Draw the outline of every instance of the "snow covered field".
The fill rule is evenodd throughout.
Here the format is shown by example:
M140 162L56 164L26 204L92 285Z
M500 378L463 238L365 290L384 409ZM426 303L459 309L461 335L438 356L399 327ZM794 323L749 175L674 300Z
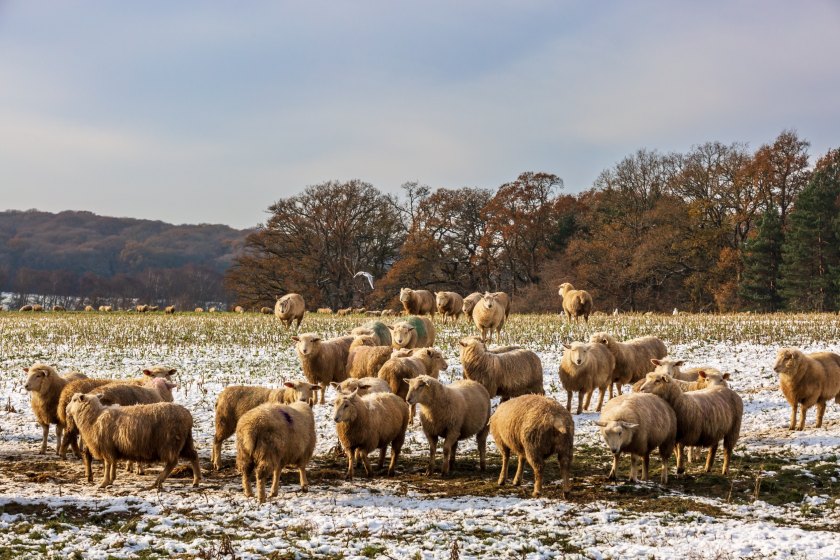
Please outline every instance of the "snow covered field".
M786 428L789 411L771 366L778 346L795 345L807 351L840 349L840 321L833 315L595 317L590 327L569 328L555 316L513 316L502 342L520 344L538 352L544 364L546 391L566 402L557 377L561 342L583 339L600 329L625 337L655 334L666 340L671 353L694 365L708 364L733 374L733 386L745 400L745 418L730 477L721 477L719 458L713 474L703 475L697 462L681 480L673 476L666 489L653 482L628 485L629 458L622 462L618 484L606 481L610 459L592 422L598 415L591 412L576 417L576 452L571 496L561 498L552 462L542 500L530 499L532 476L528 468L523 488L496 487L500 458L491 442L488 472L478 473L474 442L462 442L455 471L448 479L423 476L427 446L418 425L411 428L396 477L343 482L345 463L331 452L337 441L328 405L316 407L319 442L309 473L311 490L301 494L295 472L285 473L280 497L262 506L243 497L235 469L233 439L224 445L224 470L206 474L200 489L192 490L189 477L170 477L162 493L146 490L159 466L138 477L120 470L115 486L103 491L83 481L80 461L37 455L41 432L30 409L21 368L40 361L93 374L131 378L147 365L162 363L179 369L176 399L194 413L196 442L205 468L209 465L215 397L227 383L274 385L301 374L288 334L271 316L251 315L20 314L0 313L0 558L44 557L359 558L809 558L839 558L840 407L830 404L823 429L813 429L813 410L804 432L791 434ZM441 377L446 380L461 378L456 340L471 331L466 324L444 327L440 322L437 345L448 356L450 367ZM307 315L302 330L332 335L346 332L366 319ZM658 457L653 457L653 475L658 474Z

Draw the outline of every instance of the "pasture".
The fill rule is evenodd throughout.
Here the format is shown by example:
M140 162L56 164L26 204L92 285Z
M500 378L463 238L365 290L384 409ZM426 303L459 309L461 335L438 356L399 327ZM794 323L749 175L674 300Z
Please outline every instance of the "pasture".
M446 558L840 558L837 534L840 529L840 404L829 404L823 429L813 429L813 409L803 432L787 431L788 409L772 367L777 347L791 345L807 351L840 350L840 321L835 315L762 315L594 316L589 324L569 327L558 315L512 315L498 344L519 344L540 354L548 394L566 403L557 373L564 342L586 339L600 329L622 338L656 334L666 342L670 355L685 359L688 365L712 365L733 375L732 387L744 398L745 414L729 477L720 476L720 457L709 475L695 459L685 477L672 476L667 487L658 485L659 458L653 455L651 482L628 483L629 458L623 457L617 483L605 479L612 461L593 422L599 416L592 410L577 417L571 495L562 499L554 461L549 462L542 499L530 499L532 476L527 468L523 487L497 487L500 458L490 439L487 472L478 472L474 440L461 443L455 470L445 479L424 474L428 446L417 422L411 427L394 478L343 480L345 460L335 455L336 435L329 405L315 407L318 444L309 470L310 492L300 493L295 471L286 471L279 497L263 505L244 498L234 464L234 442L225 442L222 471L209 472L215 398L226 384L276 385L302 374L288 331L272 316L253 314L41 314L1 313L0 318L0 557L113 558ZM41 433L31 412L22 369L40 360L64 370L78 369L92 376L134 377L147 365L164 364L178 368L175 401L188 406L195 419L194 434L205 476L199 489L191 489L188 471L168 479L163 493L145 489L161 467L155 464L143 477L120 470L115 485L103 491L84 481L81 462L71 456L64 462L55 455L52 429L48 455L38 455ZM437 343L450 363L441 380L461 379L457 339L474 331L463 319L455 324L436 321ZM301 330L330 336L346 333L369 318L306 314Z

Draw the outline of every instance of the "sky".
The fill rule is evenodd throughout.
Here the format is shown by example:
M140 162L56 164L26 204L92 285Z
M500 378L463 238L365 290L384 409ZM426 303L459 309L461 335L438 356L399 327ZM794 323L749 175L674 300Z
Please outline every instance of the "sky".
M264 221L270 204L323 181L362 179L387 192L399 192L402 183L416 180L433 188L473 186L495 188L525 171L547 171L561 176L569 193L590 188L600 172L641 148L680 152L707 141L745 142L754 150L788 128L810 141L813 158L840 144L840 1L775 1L474 1L138 2L0 0L0 209L88 210L105 215L158 219L175 223L222 223L245 229Z

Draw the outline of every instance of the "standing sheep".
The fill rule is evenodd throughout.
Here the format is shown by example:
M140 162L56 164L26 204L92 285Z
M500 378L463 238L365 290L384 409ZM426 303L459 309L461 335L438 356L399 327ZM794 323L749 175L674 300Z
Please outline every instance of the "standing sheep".
M340 382L347 378L346 369L350 345L353 340L353 336L347 336L324 340L316 333L306 333L298 336L293 336L292 340L296 342L295 349L301 362L304 375L309 382L315 384L320 384L322 390L320 400L322 405L325 401L325 393L330 382Z
M458 317L463 313L463 297L454 292L443 291L441 292L436 292L435 294L437 310L443 317L445 324L450 316L454 321L457 321Z
M235 305L234 311L235 313L242 314L244 313L244 309L242 306L238 305L236 307Z
M270 497L276 497L280 486L280 476L282 469L288 465L297 468L299 472L301 491L308 491L306 469L315 449L316 437L314 418L312 408L304 402L296 402L287 405L274 403L263 404L247 412L239 421L236 428L237 452L236 463L242 477L243 490L246 497L253 497L250 479L252 471L256 476L258 500L262 504L265 500L265 479L268 473L272 472L272 484Z
M389 328L391 334L392 346L396 349L407 348L409 349L433 346L435 341L435 331L432 321L425 317L409 316L403 320L393 324Z
M586 290L576 290L571 283L566 282L559 285L559 294L562 299L562 307L567 319L567 323L571 323L573 317L576 323L580 316L584 317L586 323L588 324L588 318L592 312L593 303L591 295Z
M481 383L487 390L491 398L499 396L505 401L511 398L531 393L544 394L543 381L543 369L539 357L532 351L514 347L488 351L483 341L477 337L466 337L458 341L461 347L460 356L465 378Z
M780 376L780 388L791 407L789 430L803 430L808 409L816 404L817 410L815 427L821 428L827 401L833 399L840 403L840 355L830 352L821 352L806 354L795 348L782 348L777 353L774 369ZM797 410L801 405L801 416L797 429L796 424Z
M658 449L662 466L660 482L667 485L668 473L668 463L673 452L677 435L677 418L673 409L660 397L646 393L629 393L610 400L606 405L600 418L595 424L601 428L601 435L613 454L613 464L608 479L615 480L617 476L619 459L621 452L629 452L631 456L630 481L637 481L637 458L642 457L642 480L648 480L650 454L653 450Z
M462 310L465 315L469 317L471 321L474 308L477 303L484 295L480 292L475 292L463 298L463 305Z
M488 422L490 415L490 398L486 389L479 383L467 380L458 381L447 387L434 378L426 375L422 375L407 382L409 387L406 399L411 406L420 405L420 418L423 431L429 444L429 461L426 474L431 475L434 469L438 438L443 437L443 452L441 474L445 475L454 467L457 442L475 435L480 459L479 463L481 472L485 470L486 448L486 441L489 429Z
M159 403L126 407L115 406L105 407L96 396L77 393L70 399L67 409L81 433L86 445L84 457L88 481L93 481L90 465L91 456L104 461L104 476L100 489L112 485L116 477L116 465L119 459L143 463L164 462L164 468L151 487L159 489L177 464L179 458L189 459L193 474L193 486L197 487L201 478L198 456L194 447L192 434L193 420L189 411L182 406L172 403Z
M612 382L614 383L619 395L621 395L623 385L637 381L653 370L655 365L650 360L664 358L667 354L667 350L663 342L658 338L650 336L633 339L623 342L619 342L612 336L603 332L592 334L590 342L604 344L615 357L615 365ZM610 398L613 398L613 387L610 385Z
M439 377L439 372L447 369L448 365L441 352L433 348L420 348L412 350L408 355L401 354L396 350L392 356L379 370L377 377L386 381L393 393L405 399L408 389L407 380L423 375L429 376L436 379Z
M502 465L498 485L504 485L507 479L509 459L511 450L518 456L518 467L513 480L513 485L519 485L523 477L524 464L526 459L533 470L535 479L533 497L540 497L543 478L542 474L545 459L556 453L561 472L564 496L571 490L570 471L573 457L574 423L570 414L564 407L552 399L539 395L523 395L500 404L490 419L490 431L502 456Z
M33 311L33 305L30 305L28 304L21 307L20 307L19 311L22 312L26 312Z
M376 377L380 369L391 357L393 350L390 346L351 346L348 356L346 371L349 378L353 378Z
M86 305L84 309L85 312L93 312L94 310L94 308L90 305Z
M490 343L494 329L498 337L505 322L506 314L505 304L499 300L499 295L495 293L486 292L475 306L472 315L473 321L480 334L481 338Z
M433 319L435 311L435 298L433 294L426 290L413 290L409 288L402 288L399 297L400 301L403 306L405 315L422 315L429 314Z
M597 412L601 411L606 393L612 382L612 375L615 365L615 359L613 355L604 345L600 344L573 342L571 346L564 344L566 350L563 354L559 370L560 381L567 392L567 410L571 411L572 392L578 392L578 405L576 414L580 414L584 410L588 410L592 394L596 388L600 390ZM584 402L584 392L586 396Z
M392 393L371 393L361 398L356 392L349 395L339 395L335 403L334 418L339 440L348 458L347 480L353 480L356 460L361 457L367 477L372 477L372 471L368 457L369 452L380 448L379 469L383 468L386 448L391 445L391 459L387 474L392 477L395 472L395 467L404 441L409 419L409 408L405 401Z
M294 293L289 293L277 300L274 309L274 314L285 325L287 329L291 327L292 323L296 321L296 329L299 329L305 313L305 303L303 298L300 294Z
M649 373L640 391L644 393L652 393L664 399L675 410L677 421L677 472L681 475L684 471L684 447L691 446L709 448L704 472L710 472L720 440L724 440L724 458L722 472L725 476L728 472L732 451L739 437L743 411L743 401L731 388L719 386L692 392L684 393L668 374Z
M164 313L167 314L174 314L176 310L175 305L165 306Z
M379 346L391 346L392 340L390 329L385 323L377 320L371 320L358 327L354 328L350 333L354 335L370 335L375 337Z
M39 454L45 454L48 442L49 428L51 424L55 424L56 444L56 453L59 453L64 428L63 424L59 422L58 409L59 400L62 390L73 380L85 377L77 372L59 375L53 367L42 363L35 363L30 367L22 369L27 375L25 390L31 392L31 407L43 431L42 444Z

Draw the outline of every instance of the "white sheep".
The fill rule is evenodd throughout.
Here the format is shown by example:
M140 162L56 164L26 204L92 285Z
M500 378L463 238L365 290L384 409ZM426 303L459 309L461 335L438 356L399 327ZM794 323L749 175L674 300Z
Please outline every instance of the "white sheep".
M578 392L578 405L576 414L580 414L584 410L588 410L592 394L596 388L600 390L600 395L596 411L600 412L604 401L605 395L612 382L612 376L615 365L615 359L613 355L604 345L599 344L574 342L570 345L563 344L565 349L562 357L559 372L560 381L567 392L567 409L571 412L572 392Z
M304 375L309 382L315 384L320 384L322 389L320 402L324 405L326 389L331 382L340 382L347 378L346 370L350 345L353 341L354 336L346 336L325 340L315 333L307 333L297 336L293 336L292 340L296 342L295 349L300 360Z
M488 350L484 342L478 337L466 337L458 341L461 347L460 358L465 378L481 383L487 390L491 397L501 396L503 401L520 395L531 393L543 394L543 368L539 357L532 351L516 347L508 347Z

